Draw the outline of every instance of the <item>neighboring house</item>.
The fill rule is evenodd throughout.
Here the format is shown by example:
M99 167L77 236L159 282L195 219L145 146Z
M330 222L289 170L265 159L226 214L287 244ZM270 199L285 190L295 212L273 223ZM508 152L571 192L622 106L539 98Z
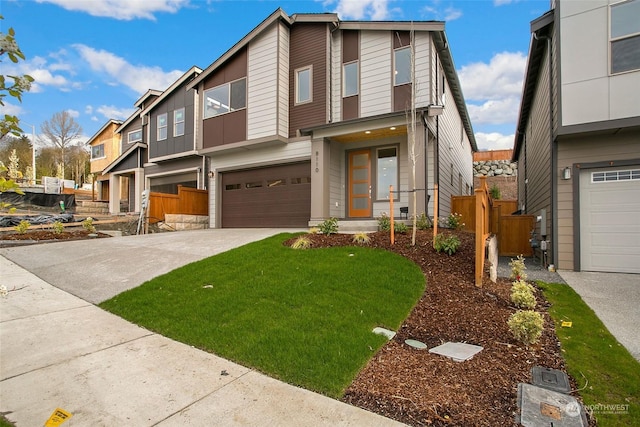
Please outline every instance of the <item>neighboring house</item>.
M566 270L640 273L640 101L640 0L586 2L556 1L553 9L531 23L532 37L515 141L513 159L519 162L519 201L522 212L542 217L536 228L537 237L548 240L547 263Z
M376 22L340 21L336 14L298 14L289 16L279 8L186 86L198 91L197 152L207 157L211 227L304 227L332 217L342 220L372 220L389 211L389 185L394 185L395 216L400 217L400 207L409 207L412 216L411 191L417 190L417 213L433 214L433 188L439 183L439 215L450 213L450 195L472 193L472 153L477 150L473 133L442 22ZM415 157L410 155L410 112L412 83L416 89L416 108ZM410 162L416 163L416 180L412 180ZM415 77L413 84L411 68L414 62Z
M142 191L146 189L157 192L177 194L178 185L195 188L205 188L204 159L196 150L194 133L195 125L196 94L194 90L186 89L186 85L203 70L193 67L163 92L150 90L135 103L136 111L116 130L121 136L121 155L104 170L110 174L113 189L119 182L123 183L128 191L118 194L112 193L110 199L110 213L116 214L122 211L140 212Z
M115 130L123 123L121 121L110 119L85 143L90 147L90 152L91 156L90 163L90 171L94 178L94 193L97 201L105 201L109 200L109 174L103 174L103 170L120 155L120 136Z

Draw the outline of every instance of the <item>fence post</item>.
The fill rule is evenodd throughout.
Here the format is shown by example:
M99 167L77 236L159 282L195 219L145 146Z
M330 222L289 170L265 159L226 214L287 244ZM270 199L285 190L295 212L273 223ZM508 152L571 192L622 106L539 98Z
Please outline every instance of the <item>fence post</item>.
M394 200L393 193L393 185L389 186L390 209L390 237L391 245L394 245L395 241L394 227L393 200Z
M484 267L484 263L486 231L485 219L487 214L488 194L485 177L480 177L480 188L476 188L474 191L476 199L476 210L475 217L476 221L475 232L475 285L478 287L482 287L482 278Z

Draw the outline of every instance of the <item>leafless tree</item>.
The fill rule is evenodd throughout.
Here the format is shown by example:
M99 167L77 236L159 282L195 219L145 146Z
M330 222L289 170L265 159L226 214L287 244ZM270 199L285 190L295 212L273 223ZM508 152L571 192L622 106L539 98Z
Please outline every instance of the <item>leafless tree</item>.
M65 160L65 155L68 148L82 133L82 128L75 120L68 111L56 112L51 119L44 122L41 126L42 139L44 143L59 148L60 162L62 166L62 171L64 176Z

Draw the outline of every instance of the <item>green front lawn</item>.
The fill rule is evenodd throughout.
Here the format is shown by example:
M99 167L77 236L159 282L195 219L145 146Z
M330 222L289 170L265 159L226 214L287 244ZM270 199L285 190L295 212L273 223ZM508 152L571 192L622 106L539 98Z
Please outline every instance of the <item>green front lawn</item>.
M371 332L376 325L396 330L424 292L425 279L419 267L407 259L391 252L363 247L341 247L305 250L294 250L281 244L293 234L281 234L188 265L152 280L102 303L101 307L145 328L263 372L275 378L338 398L373 354L386 342L385 338Z
M549 312L554 320L557 334L562 346L562 352L570 375L577 380L585 404L593 410L599 426L640 426L640 364L610 333L591 309L571 287L564 285L538 282L551 306ZM561 327L561 321L572 321L572 327Z

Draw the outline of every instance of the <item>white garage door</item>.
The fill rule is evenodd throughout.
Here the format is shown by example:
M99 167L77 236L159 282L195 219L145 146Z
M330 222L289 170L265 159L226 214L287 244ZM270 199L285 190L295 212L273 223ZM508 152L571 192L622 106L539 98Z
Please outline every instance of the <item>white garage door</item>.
M640 273L640 167L583 170L580 175L580 213L581 269L585 271Z

